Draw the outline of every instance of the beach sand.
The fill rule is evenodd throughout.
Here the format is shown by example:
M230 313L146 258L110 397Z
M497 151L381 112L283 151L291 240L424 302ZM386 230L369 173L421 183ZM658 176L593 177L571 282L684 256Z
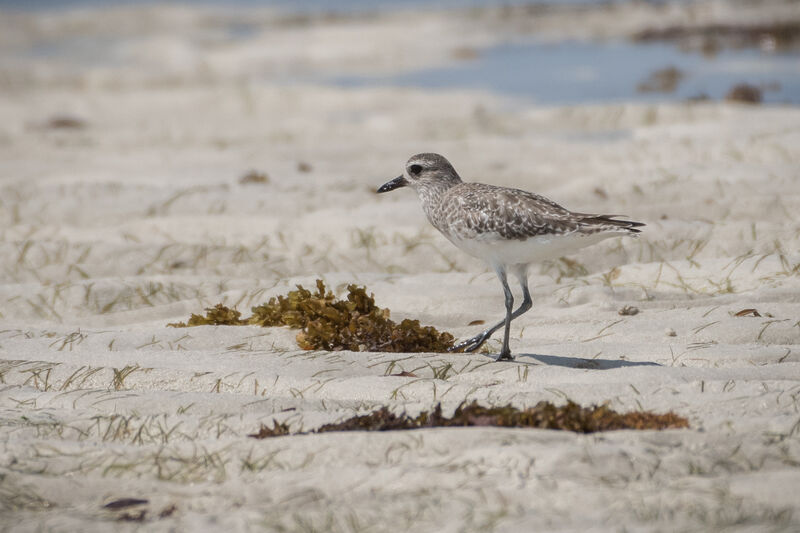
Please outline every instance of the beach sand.
M273 48L256 57L216 43L206 58L192 32L205 24L205 10L175 7L155 24L179 28L143 39L120 37L105 51L123 66L49 56L21 61L12 53L45 30L103 34L103 23L87 28L85 20L129 20L132 36L148 8L95 12L16 14L17 37L6 33L0 120L0 522L5 531L96 531L137 529L141 517L149 530L402 531L796 530L800 525L800 189L800 107L750 106L719 102L538 107L485 93L372 87L353 89L262 81L242 76L248 65L279 73L284 47L312 34L319 44L295 51L319 72L354 64L349 51L333 45L370 20L318 20L284 27ZM349 283L364 284L395 320L411 317L464 338L504 316L501 286L486 266L458 251L430 227L410 189L377 196L375 188L401 173L407 157L422 150L443 153L466 179L534 190L576 211L624 214L648 224L639 239L611 239L559 262L531 268L534 308L511 326L515 363L493 363L500 337L489 342L490 354L401 354L299 350L292 329L250 327L166 328L219 301L243 311L320 277L341 296ZM569 398L583 405L607 403L616 410L674 411L690 420L691 429L581 434L544 430L474 428L375 433L335 433L256 440L247 436L278 420L299 432L384 406L414 414L440 403L447 414L463 401L523 407ZM427 49L406 50L397 14L377 21L403 61L413 64ZM145 498L149 503L116 512L102 505L121 498ZM269 175L266 183L239 183L251 169ZM362 68L380 70L386 54L363 58ZM466 44L483 47L497 38L489 31ZM638 315L620 315L624 306L636 307ZM177 73L169 61L192 68ZM752 308L761 316L735 316Z

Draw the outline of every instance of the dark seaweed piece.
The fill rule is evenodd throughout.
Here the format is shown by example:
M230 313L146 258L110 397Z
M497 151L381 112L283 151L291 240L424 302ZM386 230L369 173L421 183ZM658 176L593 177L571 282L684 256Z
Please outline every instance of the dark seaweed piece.
M276 437L290 434L290 430L288 425L284 423L279 423L274 421L272 429L262 423L258 433L247 435L250 437L261 439L269 437Z
M87 122L80 118L67 115L60 115L52 117L48 120L45 126L51 129L83 129L87 127Z
M177 507L175 504L171 504L160 511L159 515L158 515L160 519L167 518L171 516L177 511Z
M251 170L239 178L239 184L267 184L270 180L268 174L255 170Z
M169 323L168 326L177 328L198 326L207 325L244 325L248 323L247 320L240 320L241 312L237 310L228 308L222 304L218 304L212 308L205 308L206 316L192 314L187 323L182 322L178 323Z
M742 83L732 87L726 95L726 100L751 104L757 104L761 102L763 98L763 91L758 87L744 83Z
M133 498L122 498L110 502L102 506L104 508L113 510L117 510L139 505L143 505L149 503L149 501L145 499Z
M416 417L410 417L406 414L396 415L385 406L369 414L352 417L341 422L323 425L312 433L339 431L376 431L405 430L438 427L486 426L564 430L582 433L628 429L640 430L689 428L688 420L672 412L661 414L644 411L639 411L622 414L615 411L606 405L583 407L571 401L562 406L543 401L530 408L519 410L510 404L496 407L484 407L474 401L469 404L462 403L450 418L443 416L440 403L431 412L423 411ZM256 438L287 435L283 424L279 435L262 424L260 432L249 436Z

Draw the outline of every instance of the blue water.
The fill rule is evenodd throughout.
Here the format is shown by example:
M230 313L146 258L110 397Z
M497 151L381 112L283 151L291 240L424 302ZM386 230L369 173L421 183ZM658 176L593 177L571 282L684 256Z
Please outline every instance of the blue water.
M711 58L699 54L683 52L671 44L636 44L628 42L568 42L557 43L502 44L479 53L477 59L441 68L425 69L392 76L343 76L331 78L331 82L345 87L377 85L435 88L457 88L482 89L547 104L563 104L625 100L652 101L683 100L704 95L713 99L722 99L732 86L743 82L765 88L764 101L768 103L786 102L800 104L800 55L796 53L771 53L754 50L723 51ZM675 66L686 74L673 93L639 93L636 86L655 70Z
M263 82L313 81L347 87L377 86L398 86L434 89L480 89L543 104L565 104L630 100L643 101L674 101L703 96L719 100L736 84L745 83L763 87L764 102L800 104L800 53L771 53L753 49L725 50L712 57L682 51L671 43L640 44L624 41L589 42L566 41L557 43L536 42L503 44L484 50L478 50L476 59L455 61L444 67L423 69L390 76L358 75L319 77L312 74L288 80L264 77ZM196 0L182 2L186 4L247 7L271 5L293 11L354 11L397 8L544 3L519 0L442 0L424 2L420 0L343 0L335 2L322 0ZM73 36L69 39L41 40L28 51L31 56L96 65L108 64L117 60L108 53L110 36ZM0 8L46 9L87 6L158 3L141 0L0 0ZM674 66L686 74L673 93L639 93L636 88L652 71ZM257 36L261 29L244 23L230 27L231 40L246 40ZM551 3L591 3L603 0L551 0Z

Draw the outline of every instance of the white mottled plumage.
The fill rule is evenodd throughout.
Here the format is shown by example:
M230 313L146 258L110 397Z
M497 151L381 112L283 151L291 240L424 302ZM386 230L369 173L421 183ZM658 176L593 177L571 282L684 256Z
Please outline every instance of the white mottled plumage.
M498 329L505 325L504 345L499 360L512 359L508 345L510 322L528 310L532 304L527 285L527 268L530 263L559 257L613 236L639 234L642 223L616 219L617 215L600 215L571 212L552 201L539 195L522 190L477 183L464 183L447 159L438 154L424 153L413 156L407 163L404 174L383 185L377 192L386 192L408 185L417 192L428 220L450 241L465 252L488 262L495 270L503 286L506 299L506 319L480 334L457 345L455 349L476 350ZM523 291L524 301L517 310L512 312L513 298L507 282L508 270L518 278Z

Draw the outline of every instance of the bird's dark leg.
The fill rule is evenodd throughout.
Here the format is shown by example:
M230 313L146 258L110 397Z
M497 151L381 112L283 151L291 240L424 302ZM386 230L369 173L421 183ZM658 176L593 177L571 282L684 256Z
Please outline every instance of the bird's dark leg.
M498 360L513 360L508 347L509 330L511 321L520 316L532 308L532 299L528 288L527 269L527 265L514 265L512 272L515 274L520 284L523 294L523 302L517 310L507 318L504 339L504 347ZM506 281L503 288L510 294ZM507 297L507 312L511 311L510 310ZM501 281L505 281L503 278Z
M467 352L473 352L480 348L491 336L495 332L506 324L506 318L481 333L454 346L450 351L454 351L462 349ZM515 266L514 270L512 271L519 280L523 293L523 301L519 308L511 314L510 320L513 320L529 310L532 306L532 300L528 289L527 278L527 273L524 266ZM505 270L501 276L498 269L498 276L501 280L504 286L504 292L510 293L506 279Z
M497 360L499 361L506 360L513 360L510 350L509 345L510 328L513 312L513 304L514 300L513 295L508 285L505 269L498 270L498 276L503 286L505 297L505 301L506 313L503 344L501 352Z

